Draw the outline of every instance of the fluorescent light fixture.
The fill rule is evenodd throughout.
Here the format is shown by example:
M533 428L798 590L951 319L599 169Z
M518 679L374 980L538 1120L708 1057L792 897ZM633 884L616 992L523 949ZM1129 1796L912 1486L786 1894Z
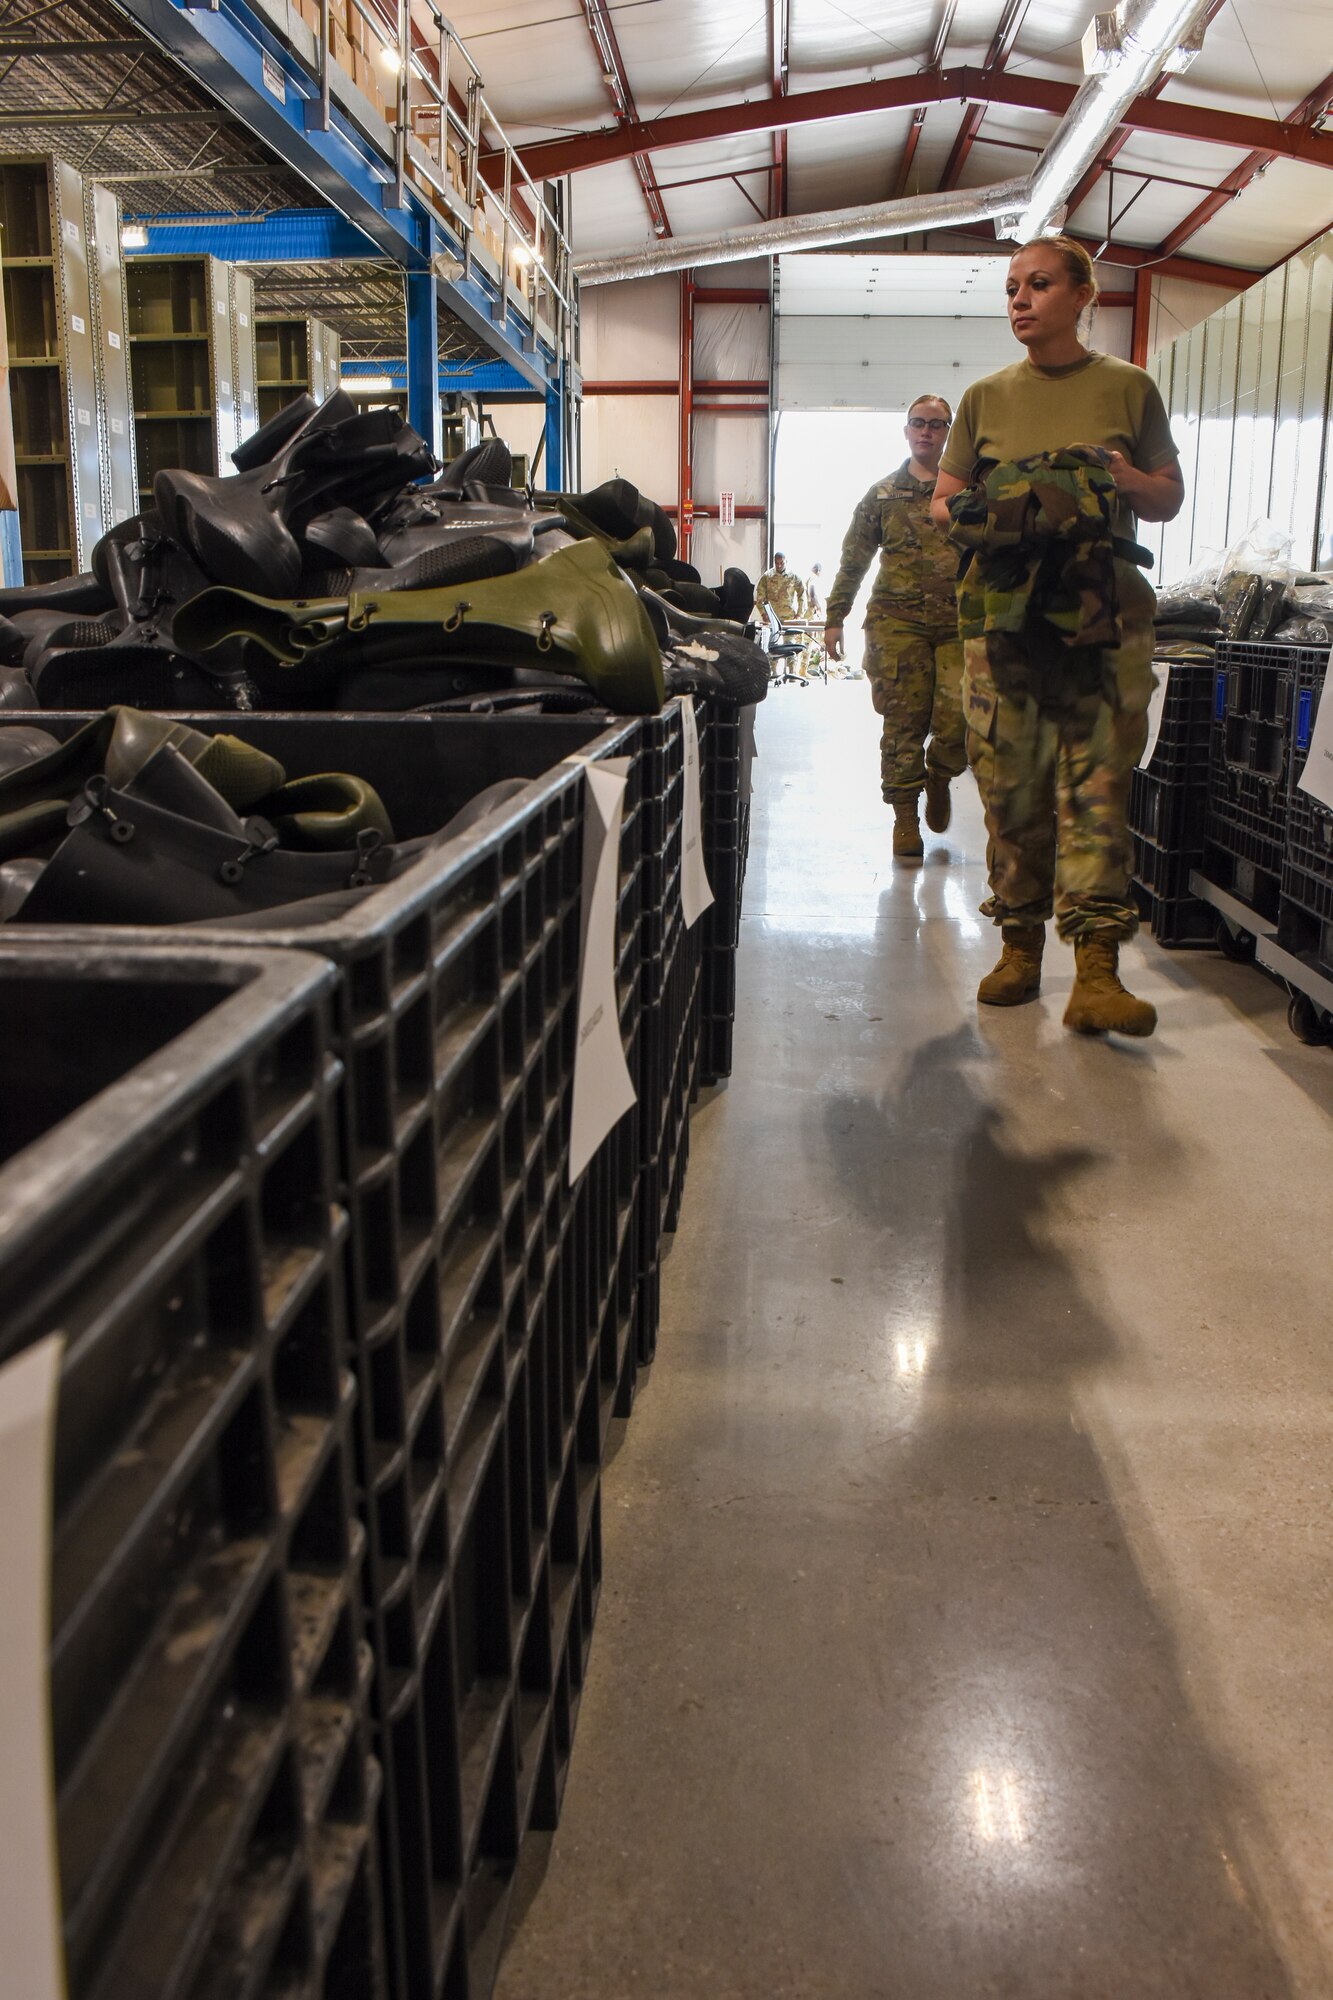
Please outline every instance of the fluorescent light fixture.
M145 250L148 246L148 233L145 226L131 223L123 226L121 232L121 243L123 251L136 251Z
M392 75L399 75L401 68L401 58L398 50L388 45L383 45L376 53L375 60L385 71Z
M350 393L366 395L397 394L399 387L388 375L362 374L364 375L341 375L340 380L340 388Z

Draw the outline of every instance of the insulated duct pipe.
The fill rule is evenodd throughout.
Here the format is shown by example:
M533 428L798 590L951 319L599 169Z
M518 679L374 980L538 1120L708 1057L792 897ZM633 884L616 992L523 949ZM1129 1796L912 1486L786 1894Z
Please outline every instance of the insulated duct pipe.
M1197 48L1211 0L1127 0L1113 17L1095 16L1084 39L1085 68L1098 70L1088 76L1034 169L1027 198L1021 210L997 224L997 235L1024 243L1064 223L1066 198L1092 164L1134 100L1152 84L1164 66L1184 68ZM1101 29L1105 37L1096 56L1091 55Z
M612 257L575 260L575 271L582 285L595 285L765 255L822 249L882 236L903 235L927 229L957 226L1014 215L1029 198L1030 181L1016 179L979 189L942 192L747 225L707 237L671 239Z
M582 284L595 285L758 256L819 249L871 239L991 220L1001 237L1024 241L1062 221L1067 195L1113 133L1130 103L1152 82L1165 63L1200 30L1211 0L1127 0L1115 17L1095 17L1084 45L1095 50L1096 72L1087 78L1029 178L753 224L705 237L671 239L616 256L575 260L575 270Z

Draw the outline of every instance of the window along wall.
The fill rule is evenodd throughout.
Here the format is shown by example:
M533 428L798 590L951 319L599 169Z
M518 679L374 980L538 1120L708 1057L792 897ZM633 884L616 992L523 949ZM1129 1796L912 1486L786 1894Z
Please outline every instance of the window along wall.
M1255 521L1267 517L1293 537L1293 558L1298 568L1333 569L1333 451L1330 447L1330 369L1333 364L1333 236L1332 231L1152 356L1148 364L1167 404L1186 482L1186 503L1174 523L1144 527L1143 538L1159 557L1155 578L1168 583L1240 540Z

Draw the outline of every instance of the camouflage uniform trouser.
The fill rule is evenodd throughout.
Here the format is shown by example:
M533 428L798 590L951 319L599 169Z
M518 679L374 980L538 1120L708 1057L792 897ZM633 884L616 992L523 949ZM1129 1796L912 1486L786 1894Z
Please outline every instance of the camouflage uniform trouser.
M881 756L882 793L887 803L914 799L924 786L927 767L951 778L961 775L967 764L961 694L963 651L955 620L919 622L873 613L866 620L863 662L875 711L882 717Z
M985 638L967 640L963 699L968 728L967 749L986 810L991 898L981 909L1005 928L1044 923L1055 909L1059 936L1068 942L1096 932L1121 941L1136 931L1139 917L1129 887L1133 851L1126 821L1131 776L1146 743L1148 706L1153 685L1153 593L1137 568L1116 560L1121 603L1122 645L1111 654L1119 705L1097 693L1076 699L1058 715L1041 713L1035 700L1015 701L999 693L991 676Z

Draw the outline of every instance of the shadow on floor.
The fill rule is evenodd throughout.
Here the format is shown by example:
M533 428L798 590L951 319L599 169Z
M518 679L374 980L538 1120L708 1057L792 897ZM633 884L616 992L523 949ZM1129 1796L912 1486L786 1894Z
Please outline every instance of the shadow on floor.
M891 1944L895 1995L1014 1996L1014 2000L1280 2000L1291 1988L1233 1856L1225 1789L1192 1716L1169 1634L1135 1565L1097 1452L1078 1424L1073 1387L1082 1370L1114 1367L1118 1343L1081 1270L1051 1244L1046 1218L1100 1155L1081 1143L1024 1153L975 1079L990 1053L971 1024L921 1045L895 1086L876 1099L848 1095L812 1100L810 1142L827 1150L860 1230L891 1231L906 1309L895 1327L889 1299L885 1324L903 1396L916 1404L881 1472L874 1500L890 1524L893 1655L883 1662L882 1683L902 1820L902 1840L847 1856L851 1899L876 1898Z

